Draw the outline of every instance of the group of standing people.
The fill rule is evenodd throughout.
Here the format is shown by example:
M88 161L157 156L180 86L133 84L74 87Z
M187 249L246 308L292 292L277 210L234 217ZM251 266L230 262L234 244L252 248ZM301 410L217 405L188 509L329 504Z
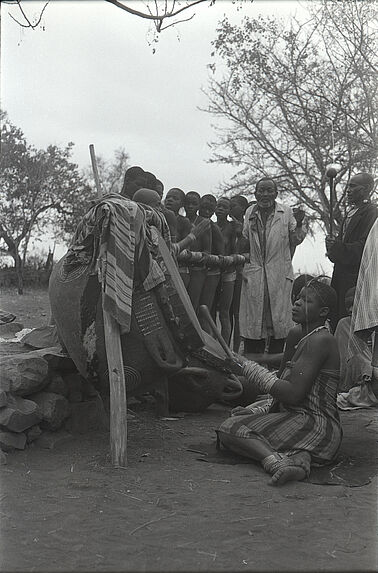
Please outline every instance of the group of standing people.
M200 195L193 191L186 193L177 188L170 189L162 206L159 191L138 190L139 200L134 188L129 192L127 179L122 193L136 200L154 202L165 214L174 241L182 254L183 240L190 256L179 256L180 273L196 311L204 303L214 315L218 310L223 337L229 344L234 324L234 351L239 349L240 336L244 341L244 357L234 353L234 358L229 361L229 368L236 374L244 377L248 385L256 390L260 400L248 406L237 406L218 429L218 440L223 446L260 463L276 485L308 477L312 465L327 464L334 460L341 444L342 432L337 405L337 395L340 379L340 355L336 338L333 333L338 321L351 312L347 294L357 284L350 329L365 338L375 332L372 366L374 379L378 364L377 324L378 304L376 282L377 264L377 207L370 201L375 179L367 173L360 173L349 178L346 191L350 209L341 225L338 237L326 237L327 256L335 264L331 284L309 277L294 281L292 259L296 248L305 238L304 212L300 209L295 210L277 201L278 191L276 181L266 176L258 181L255 188L255 201L250 203L242 196L216 198L212 195ZM283 356L278 371L267 370L269 353ZM215 213L216 221L210 220Z

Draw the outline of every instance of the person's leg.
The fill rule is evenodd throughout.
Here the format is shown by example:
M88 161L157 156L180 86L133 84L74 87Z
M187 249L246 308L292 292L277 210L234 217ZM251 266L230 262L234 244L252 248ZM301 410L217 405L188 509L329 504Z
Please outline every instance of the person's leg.
M228 345L230 342L231 333L230 310L232 301L234 286L234 281L222 281L222 287L220 292L219 301L219 317L221 325L221 333L223 338Z
M289 456L284 456L282 460L276 463L271 481L272 485L282 485L289 481L299 481L304 479L309 476L310 473L311 457L309 453L305 451L301 451Z
M279 354L283 352L284 344L285 344L285 340L284 338L280 339L276 339L272 337L270 341L268 352L270 354Z
M241 340L240 335L239 320L240 298L241 294L242 278L242 274L237 272L234 288L231 310L232 319L231 323L234 331L233 338L233 348L234 352L238 352L239 350Z
M257 461L261 461L268 456L275 454L274 450L268 443L257 437L255 438L241 438L231 434L218 430L218 435L221 443L227 448L240 455Z
M211 274L206 277L200 298L199 306L206 305L210 312L211 312L214 302L215 295L218 285L220 278L220 274ZM201 315L199 319L201 325L204 330L210 334L211 334L211 330L206 322Z
M184 270L182 272L179 268L179 273L182 280L186 289L188 290L189 281L190 281L190 273Z
M194 309L197 313L199 307L199 303L201 294L206 277L206 270L202 269L190 268L190 277L187 289L190 298Z
M265 340L263 339L252 339L244 338L244 354L259 354L264 352L265 344Z

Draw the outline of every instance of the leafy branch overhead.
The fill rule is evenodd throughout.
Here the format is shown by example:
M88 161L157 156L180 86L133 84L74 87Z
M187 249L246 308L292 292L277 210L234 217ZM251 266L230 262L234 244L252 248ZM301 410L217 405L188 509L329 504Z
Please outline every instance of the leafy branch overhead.
M210 102L206 111L217 118L217 139L211 143L212 161L231 164L239 168L238 173L222 191L237 192L252 192L255 181L265 175L276 177L280 190L292 197L294 204L305 204L309 216L329 230L329 200L328 183L325 176L326 165L338 161L342 166L337 182L336 224L340 222L343 213L344 185L339 184L353 171L373 171L377 163L377 71L376 66L377 40L373 25L377 15L376 4L368 0L341 2L337 0L323 0L319 2L307 4L308 18L300 21L294 18L289 22L271 18L244 18L242 25L233 26L226 17L218 26L211 67L213 74L207 93Z

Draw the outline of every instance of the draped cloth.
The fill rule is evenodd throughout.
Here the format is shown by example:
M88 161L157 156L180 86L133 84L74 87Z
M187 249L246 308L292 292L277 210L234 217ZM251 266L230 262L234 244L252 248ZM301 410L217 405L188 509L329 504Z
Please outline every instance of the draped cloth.
M122 332L130 332L131 320L132 296L135 270L134 266L144 251L143 263L145 267L141 274L147 282L148 289L153 288L164 281L164 274L150 255L147 246L147 218L145 210L140 208L136 203L118 194L109 194L100 199L84 216L75 233L66 256L65 267L65 275L77 273L78 268L88 270L90 274L98 273L103 292L103 308L110 313L122 328Z

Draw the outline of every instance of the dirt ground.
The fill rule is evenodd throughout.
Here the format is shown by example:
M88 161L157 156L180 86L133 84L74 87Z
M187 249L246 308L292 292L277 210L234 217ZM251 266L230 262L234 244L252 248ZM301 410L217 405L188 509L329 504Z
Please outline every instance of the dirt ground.
M227 414L227 408L215 404L203 414L192 414L173 420L157 420L151 405L134 405L134 416L129 419L129 460L127 469L114 469L109 461L109 434L100 432L77 436L49 450L35 444L24 451L8 455L8 463L0 468L1 484L1 571L318 571L376 571L377 478L362 487L347 487L343 485L317 485L305 482L291 483L279 488L272 487L266 475L257 464L227 465L202 462L200 444L216 444L214 431ZM2 298L0 307L15 313L26 328L46 323L48 308L46 293L34 292L21 297L8 292ZM376 420L376 411L360 414L367 419ZM355 412L342 414L345 419L356 416Z

